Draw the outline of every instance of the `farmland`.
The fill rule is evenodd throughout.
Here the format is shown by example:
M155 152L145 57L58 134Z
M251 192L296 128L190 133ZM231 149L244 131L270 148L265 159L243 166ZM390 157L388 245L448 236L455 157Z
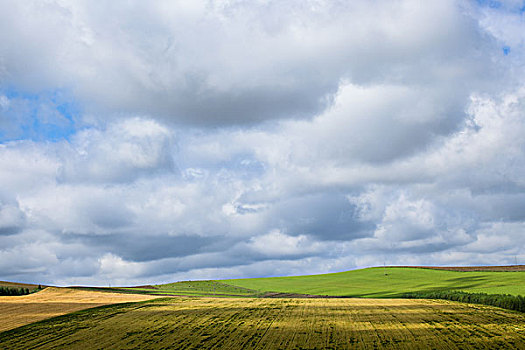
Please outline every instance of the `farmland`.
M89 349L112 348L120 349L139 348L161 349L166 348L323 349L426 348L445 349L525 348L525 314L489 306L443 300L399 299L404 293L414 292L416 297L432 292L455 291L494 293L519 295L525 293L525 273L522 269L484 268L471 269L390 267L386 268L372 268L323 275L225 280L188 281L157 285L109 288L61 288L49 287L35 294L17 297L0 297L0 348L23 349L36 347L40 349L68 348ZM343 296L347 298L310 298L316 296Z
M150 296L132 295L83 291L76 290L65 288L49 287L35 294L20 296L0 296L0 331L3 331L48 318L84 309L110 304L153 299L154 297Z
M440 301L397 299L297 299L233 298L163 298L140 303L107 306L83 311L43 321L0 334L0 348L25 349L35 347L42 349L66 348L70 349L131 348L147 348L151 349L174 348L199 349L203 348L284 349L325 349L424 348L445 349L470 348L525 348L525 315L490 307Z

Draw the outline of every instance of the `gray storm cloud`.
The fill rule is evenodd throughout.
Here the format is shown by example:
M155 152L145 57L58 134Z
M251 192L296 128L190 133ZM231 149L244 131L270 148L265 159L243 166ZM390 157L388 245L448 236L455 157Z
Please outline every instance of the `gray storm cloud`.
M506 264L525 257L523 249L525 190L525 88L522 77L524 40L521 15L511 3L497 8L461 1L397 2L276 1L110 2L99 3L60 1L0 1L0 136L6 138L0 144L0 279L66 284L118 284L149 283L187 279L320 273L381 264Z

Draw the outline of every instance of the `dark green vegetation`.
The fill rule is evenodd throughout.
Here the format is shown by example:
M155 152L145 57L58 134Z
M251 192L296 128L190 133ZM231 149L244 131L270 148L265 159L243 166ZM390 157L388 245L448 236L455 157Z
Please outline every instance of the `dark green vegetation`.
M457 291L436 291L432 292L420 292L406 293L401 297L413 299L419 298L420 299L439 299L457 301L467 303L471 303L489 305L522 312L525 312L525 297L506 294L469 293Z
M31 291L27 288L18 288L4 287L0 287L0 296L13 296L26 295L30 293Z
M220 282L261 292L274 292L356 297L389 298L401 297L404 293L417 292L448 291L453 290L474 293L525 295L525 271L509 272L457 271L437 270L425 268L391 267L387 268L371 268L328 274L303 276L223 280Z
M375 349L379 348L394 349L402 348L413 349L512 349L525 347L525 315L486 306L475 306L446 301L413 300L405 299L273 299L251 298L165 298L145 302L121 304L90 309L50 319L0 333L0 348L11 349L145 349L212 349Z

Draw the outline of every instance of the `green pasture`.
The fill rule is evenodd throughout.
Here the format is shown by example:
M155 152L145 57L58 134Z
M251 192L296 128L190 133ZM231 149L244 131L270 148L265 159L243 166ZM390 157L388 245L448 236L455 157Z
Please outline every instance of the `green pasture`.
M475 293L525 295L525 271L517 272L463 272L417 268L395 267L376 267L329 274L283 277L195 281L188 281L165 284L142 288L118 288L124 292L142 293L164 295L202 296L225 297L253 297L260 296L267 292L291 293L319 295L377 298L390 298L399 297L406 293L419 292L448 291L460 291Z
M408 292L423 292L445 290L453 290L469 292L480 292L490 294L502 294L525 295L525 272L462 272L416 268L376 267L337 273L301 276L220 280L220 282L261 292L276 292L355 297L380 298L392 298Z

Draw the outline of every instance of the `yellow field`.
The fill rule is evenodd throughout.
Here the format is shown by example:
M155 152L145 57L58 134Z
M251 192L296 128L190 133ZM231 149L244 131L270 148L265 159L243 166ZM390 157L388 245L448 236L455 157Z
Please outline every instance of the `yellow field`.
M525 314L490 307L443 301L397 299L257 299L165 298L137 304L117 305L99 309L93 309L39 323L0 334L0 348L19 349L33 348L46 349L66 348L71 349L160 349L165 348L202 349L396 349L525 349Z
M44 319L73 312L84 309L109 304L148 300L156 297L145 295L125 294L84 291L66 288L49 287L39 292L32 294L20 296L0 296L0 332Z

